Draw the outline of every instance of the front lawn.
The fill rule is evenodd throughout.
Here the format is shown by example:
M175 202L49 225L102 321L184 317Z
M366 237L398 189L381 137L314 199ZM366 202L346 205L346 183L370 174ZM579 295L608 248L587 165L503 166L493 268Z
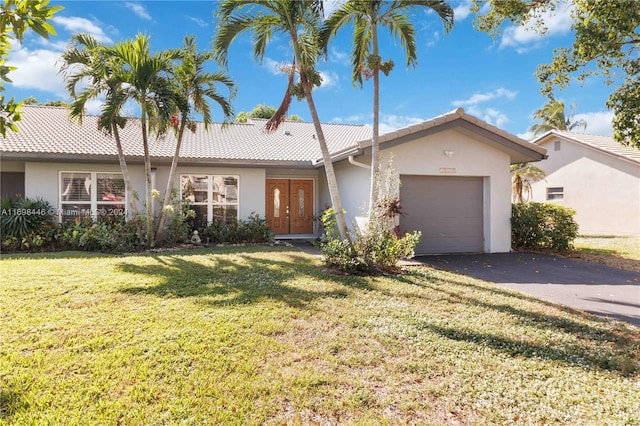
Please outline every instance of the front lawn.
M568 256L582 260L599 263L614 267L640 272L640 237L623 237L601 236L579 236L574 242L575 250L568 252Z
M286 424L640 424L640 330L630 325L598 318L455 274L417 266L400 276L368 278L331 275L321 270L318 259L293 249L247 247L124 256L110 256L69 252L5 257L0 262L0 423L57 425L92 424L116 425L159 424Z

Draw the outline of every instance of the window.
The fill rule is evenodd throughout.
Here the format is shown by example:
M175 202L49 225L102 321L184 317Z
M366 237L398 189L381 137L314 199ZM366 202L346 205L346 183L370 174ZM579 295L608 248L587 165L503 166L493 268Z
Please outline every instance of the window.
M117 173L87 172L60 172L60 203L59 220L64 221L72 220L81 217L91 217L95 219L108 216L113 217L126 216L126 194L124 180L121 174Z
M554 151L560 151L561 149L561 141L555 141L554 144Z
M196 218L193 224L194 227L199 228L204 227L213 222L219 222L228 223L238 220L238 176L208 175L181 175L181 199L191 203L191 208L196 212Z
M547 200L563 200L564 196L564 194L563 187L550 187L548 188L547 189Z

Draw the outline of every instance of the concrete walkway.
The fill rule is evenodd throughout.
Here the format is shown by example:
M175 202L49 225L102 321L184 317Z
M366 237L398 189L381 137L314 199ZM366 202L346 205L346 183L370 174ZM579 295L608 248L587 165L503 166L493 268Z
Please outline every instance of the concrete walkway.
M597 264L576 261L544 254L520 253L503 253L499 254L422 256L415 259L427 265L487 281L550 301L598 315L613 318L640 326L640 273L613 268Z

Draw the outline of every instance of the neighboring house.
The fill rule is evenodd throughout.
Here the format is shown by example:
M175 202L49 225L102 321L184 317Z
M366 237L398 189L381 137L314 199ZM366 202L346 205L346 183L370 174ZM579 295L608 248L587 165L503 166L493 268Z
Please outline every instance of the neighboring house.
M612 137L599 136L563 131L550 131L532 142L547 149L548 158L537 165L546 172L546 180L532 184L532 201L551 202L573 208L576 212L575 218L579 226L579 233L587 235L640 235L640 150L632 147L626 147L614 141Z
M401 177L400 201L405 213L400 219L401 231L421 230L423 235L417 253L484 252L505 252L510 250L511 185L509 167L512 163L538 161L545 157L545 150L467 114L461 108L430 120L381 136L382 165L393 155L393 166ZM216 220L244 219L254 212L266 218L278 236L293 238L317 236L319 229L316 218L330 203L320 150L312 123L285 122L275 133L264 132L264 121L251 120L246 124L214 125L206 132L200 123L195 132L185 134L175 184L179 198L191 200L200 224ZM113 140L96 129L97 117L85 116L82 126L70 121L64 108L25 105L18 133L9 133L0 145L2 194L21 193L29 197L41 196L53 205L62 221L87 213L120 213L126 205L124 186ZM365 210L369 189L371 130L367 126L322 124L335 166L343 203L350 224ZM144 195L144 172L139 122L132 118L121 134L134 190ZM173 133L169 133L150 144L153 167L153 184L162 194L176 142Z

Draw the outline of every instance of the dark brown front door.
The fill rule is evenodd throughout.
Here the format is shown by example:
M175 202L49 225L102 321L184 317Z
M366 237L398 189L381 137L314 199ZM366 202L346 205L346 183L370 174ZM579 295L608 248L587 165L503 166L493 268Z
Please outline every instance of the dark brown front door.
M288 234L313 234L313 181L306 179L267 179L266 184L266 216L270 227L277 235Z

